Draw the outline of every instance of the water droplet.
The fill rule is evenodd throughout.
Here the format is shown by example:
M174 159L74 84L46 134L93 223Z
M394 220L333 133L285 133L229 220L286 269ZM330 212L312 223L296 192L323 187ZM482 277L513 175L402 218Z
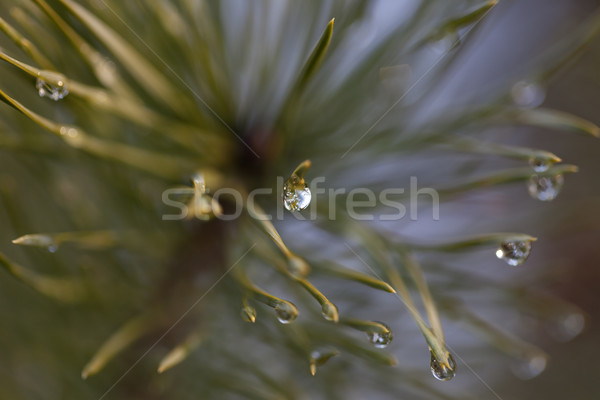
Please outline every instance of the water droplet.
M49 245L47 248L47 249L50 253L54 253L58 250L59 246L57 245Z
M546 96L545 90L540 85L526 81L520 81L515 83L511 89L511 96L515 104L520 107L529 108L534 108L542 104Z
M322 314L325 319L329 321L332 321L337 323L339 320L339 315L337 307L332 303L331 302L327 302L322 305Z
M391 342L393 338L392 330L386 325L380 322L377 323L382 324L388 331L384 332L366 331L371 343L377 348L384 348L388 346Z
M444 364L439 361L434 355L432 351L430 351L431 355L431 359L430 364L432 375L437 379L441 381L447 381L451 379L455 376L456 372L456 364L451 354L447 353L448 364Z
M297 308L292 304L288 302L280 302L278 306L275 309L278 321L283 324L288 324L293 322L297 318L298 312Z
M504 260L508 264L512 266L517 266L524 262L530 254L531 246L531 241L512 241L510 242L503 242L500 246L496 252L496 256L500 259Z
M557 197L561 190L564 183L563 175L559 174L552 176L542 176L534 175L528 180L527 186L529 194L535 199L542 201L552 201Z
M241 309L241 316L243 320L250 323L254 323L256 321L256 317L257 313L255 308L250 306L246 306Z
M541 374L545 369L548 363L548 359L546 355L542 353L537 353L525 357L516 364L511 368L514 375L523 380L528 380L533 378Z
M572 340L582 332L585 326L585 317L579 312L571 312L573 313L562 314L560 317L556 318L556 322L550 331L552 335L556 340L564 342Z
M311 192L304 180L293 174L285 183L283 187L282 196L283 203L286 209L290 211L299 211L307 208L311 201Z
M533 157L529 160L529 163L534 170L534 171L539 173L547 171L554 163L553 161L546 159L545 159Z
M68 95L69 92L63 81L58 81L57 85L52 84L40 78L38 78L36 82L36 88L41 98L42 97L47 97L55 101L61 100Z

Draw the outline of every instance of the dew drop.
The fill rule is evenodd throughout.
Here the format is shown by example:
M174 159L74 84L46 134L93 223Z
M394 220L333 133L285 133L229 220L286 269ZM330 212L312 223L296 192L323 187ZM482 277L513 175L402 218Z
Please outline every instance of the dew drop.
M512 371L514 375L523 380L528 380L534 378L542 373L546 368L548 361L548 357L544 354L533 354L522 359L516 364L512 367Z
M278 321L283 324L288 324L293 322L296 318L298 314L297 308L293 304L286 302L281 302L275 309Z
M290 211L299 211L307 208L311 201L311 192L307 184L296 176L291 176L285 183L283 187L282 196L283 203L286 209Z
M564 184L564 179L562 174L551 176L543 176L533 175L529 180L527 184L528 192L532 198L542 201L552 201L558 196Z
M63 82L59 80L58 85L52 84L40 78L36 79L36 88L41 98L42 97L47 97L55 101L60 100L67 96L69 92L67 88Z
M527 108L534 108L542 104L546 96L545 90L540 85L526 81L520 81L515 83L511 89L511 96L516 106Z
M447 352L448 365L441 363L434 355L432 351L430 351L431 355L431 359L430 364L432 375L437 379L441 381L446 381L450 380L455 376L456 372L456 364L451 354Z
M503 242L500 246L496 252L496 256L500 259L504 260L508 264L512 266L517 266L524 262L530 254L531 246L531 241L512 241L510 242Z
M339 313L337 308L334 304L330 302L327 302L323 304L322 309L322 315L325 319L329 321L336 322L336 324L339 320Z
M529 160L529 163L534 170L534 171L539 173L547 171L554 163L551 160L533 157Z
M56 253L54 252L58 251L59 246L54 244L55 245L51 245L47 246L47 250L51 253Z
M382 324L388 331L384 332L367 331L367 335L371 344L377 348L384 348L388 346L391 342L393 338L392 330L386 325L380 322L377 323Z

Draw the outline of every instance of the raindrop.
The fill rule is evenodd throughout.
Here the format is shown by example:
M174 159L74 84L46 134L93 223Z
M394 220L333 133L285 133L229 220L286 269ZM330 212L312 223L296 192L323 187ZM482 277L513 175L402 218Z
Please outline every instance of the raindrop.
M286 302L280 302L278 306L275 307L275 311L277 316L278 321L283 324L288 324L293 322L296 318L298 314L297 308L293 304Z
M508 264L512 266L517 266L524 262L530 254L531 246L531 241L511 241L509 242L503 242L500 246L496 252L496 256L500 259L504 260Z
M322 306L322 315L326 320L336 322L336 324L339 320L339 315L337 307L332 303L330 302L325 302Z
M69 92L63 81L58 81L58 85L51 84L40 78L38 78L36 82L36 88L41 98L42 97L47 97L55 101L61 100L68 95Z
M528 380L533 378L541 374L545 369L548 363L548 359L546 355L541 353L537 353L525 357L512 367L512 371L514 375L523 380Z
M440 362L434 355L432 351L430 351L431 355L431 359L430 364L432 375L437 379L441 381L447 381L451 379L455 376L456 372L456 364L451 354L447 353L448 364L447 365Z
M292 175L285 183L283 187L282 196L283 203L286 209L290 211L299 211L307 208L311 201L311 192L306 183L296 175Z
M51 253L56 253L54 252L58 251L59 246L57 245L49 245L48 247L47 245L47 250Z
M515 83L511 89L511 96L515 104L520 107L529 108L534 108L542 104L546 96L545 90L540 85L526 81L520 81Z
M384 348L388 346L391 342L393 338L392 330L386 325L380 322L377 322L382 325L386 328L386 332L366 331L370 342L377 348Z
M553 161L546 159L534 157L532 157L529 161L529 163L534 170L534 171L539 173L547 171L554 163Z
M562 174L551 176L542 176L534 175L528 180L527 186L529 194L535 199L542 201L552 201L558 196L564 184L564 179Z

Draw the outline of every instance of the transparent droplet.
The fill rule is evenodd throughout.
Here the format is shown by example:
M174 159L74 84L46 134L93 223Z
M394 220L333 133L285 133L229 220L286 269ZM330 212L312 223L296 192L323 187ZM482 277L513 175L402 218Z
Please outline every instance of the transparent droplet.
M49 245L47 248L47 250L51 253L56 253L54 252L58 251L59 246L57 245Z
M296 176L291 176L285 183L283 187L282 196L283 203L286 209L290 211L299 211L307 208L311 201L311 192L307 184Z
M246 306L241 309L240 313L243 320L250 323L254 323L256 320L256 310L255 308L250 306Z
M579 335L583 330L585 326L585 317L579 312L573 312L562 315L556 319L555 323L550 331L552 335L556 340L564 342L570 341Z
M451 379L455 376L456 372L456 364L451 354L447 353L448 364L442 364L434 355L432 351L430 351L431 355L431 359L430 364L432 375L437 379L441 381L447 381Z
M541 353L537 354L531 355L519 360L516 364L513 365L512 370L513 374L519 378L523 380L528 380L533 378L541 374L545 369L548 363L548 359L546 355Z
M322 314L325 319L330 321L337 322L339 321L339 315L337 307L332 303L331 302L327 302L323 304L322 309Z
M547 170L555 163L547 159L533 157L529 160L529 164L533 167L534 171L539 173L547 171Z
M377 323L381 324L388 330L384 332L366 331L370 342L377 348L384 348L388 346L391 342L393 338L392 330L386 325L380 322Z
M558 196L564 184L564 179L562 174L551 176L542 176L534 175L528 180L527 186L529 194L535 199L542 201L552 201Z
M297 309L293 304L286 302L281 302L275 309L278 321L283 324L288 324L293 322L297 317L298 313Z
M67 96L69 92L67 88L61 80L58 85L51 84L40 78L36 79L36 88L41 98L42 97L47 97L55 101L60 100Z
M500 259L504 260L508 264L512 266L517 266L524 262L530 254L531 246L531 241L512 241L510 242L503 242L500 246L496 252L496 256Z
M511 89L511 96L515 105L527 108L534 108L542 104L546 96L546 92L541 86L531 82L525 81L516 82Z

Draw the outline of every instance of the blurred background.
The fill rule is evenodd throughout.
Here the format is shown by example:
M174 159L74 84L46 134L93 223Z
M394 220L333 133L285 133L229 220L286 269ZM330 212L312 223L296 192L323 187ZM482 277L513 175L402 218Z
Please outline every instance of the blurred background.
M249 246L245 236L256 237L258 232L221 228L212 221L205 229L198 222L168 223L159 219L165 208L159 197L164 189L189 184L190 170L165 180L67 147L4 103L0 107L0 252L42 274L74 277L90 297L81 304L63 304L39 295L3 271L0 278L0 398L15 399L129 398L160 399L296 398L301 399L432 399L443 398L504 399L600 399L595 379L598 349L600 232L600 143L597 138L538 127L483 123L477 137L489 142L544 149L579 167L579 173L566 175L564 189L552 203L532 200L524 182L480 188L443 200L438 221L431 220L431 210L424 203L418 220L379 225L382 231L416 242L437 242L484 232L525 232L538 238L526 264L508 269L488 247L460 253L419 254L441 312L448 343L458 362L458 376L449 382L435 382L429 371L429 352L411 317L394 297L323 276L315 265L315 284L337 304L341 312L387 322L395 336L387 351L400 362L392 368L344 354L357 349L350 345L311 376L295 331L274 321L266 307L259 308L255 325L240 320L241 292L228 278L176 329L162 340L165 326L154 327L108 363L97 375L81 380L81 370L111 334L150 306L163 311L156 320L167 325L183 313L220 275L211 263L232 264ZM415 128L440 127L445 118L494 102L519 102L518 85L533 80L561 54L570 53L568 37L598 16L600 2L588 0L501 0L477 25L459 30L460 44L455 48L444 38L414 54L394 41L379 55L367 52L397 26L409 24L419 4L432 4L427 29L434 29L451 15L461 15L484 2L440 0L440 4L408 0L292 2L230 0L221 2L182 1L175 6L198 12L190 17L200 33L184 43L169 38L187 37L170 18L168 2L108 2L158 53L153 54L98 1L81 2L115 29L166 76L182 99L189 95L193 111L179 115L149 94L142 101L172 118L206 130L216 129L220 121L205 122L206 107L186 90L197 90L237 133L258 149L274 132L283 139L263 154L266 166L247 163L248 154L233 147L213 147L212 153L235 157L235 163L222 168L237 177L260 176L251 185L273 185L273 176L289 173L304 158L313 160L310 177L327 176L329 187L406 187L410 176L418 176L421 187L452 187L470 176L524 164L521 160L441 150L430 144L412 147L401 135ZM47 118L81 126L100 137L183 158L196 156L195 150L149 134L151 128L119 119L70 96L60 103L40 102L30 77L5 64L0 66L0 87ZM582 54L574 54L547 83L532 86L530 105L566 111L600 125L600 38L595 38ZM12 22L23 21L41 49L71 78L98 84L57 28L46 28L47 19L31 1L14 0L0 5L0 17ZM360 270L361 262L344 246L346 239L332 223L325 227L287 216L274 224L293 250L313 263L334 258ZM122 248L85 250L67 246L56 252L11 245L13 239L29 233L133 228L143 232ZM502 331L535 344L549 354L549 360L517 360L491 348L489 342L470 332L467 321L448 317L456 299ZM322 346L338 333L303 306L312 303L263 268L259 257L246 260L250 277L275 294L303 305L296 326ZM303 62L330 18L336 17L332 49L297 109L283 105ZM156 366L190 331L203 333L208 326L212 338L172 370L156 375ZM398 94L422 77L422 82L345 158L347 149L399 98ZM411 65L410 75L393 82L381 84L382 70L406 63ZM49 1L77 31L86 32L85 24L69 15L60 1ZM102 54L111 54L105 43L88 33L81 35ZM2 35L0 46L12 55L19 54L17 46ZM186 83L178 81L158 58L166 59ZM363 75L344 81L364 61ZM135 95L152 84L131 83ZM265 200L264 209L272 209L279 195ZM168 17L153 19L156 8ZM365 340L362 332L348 338ZM282 43L282 52L270 51Z

